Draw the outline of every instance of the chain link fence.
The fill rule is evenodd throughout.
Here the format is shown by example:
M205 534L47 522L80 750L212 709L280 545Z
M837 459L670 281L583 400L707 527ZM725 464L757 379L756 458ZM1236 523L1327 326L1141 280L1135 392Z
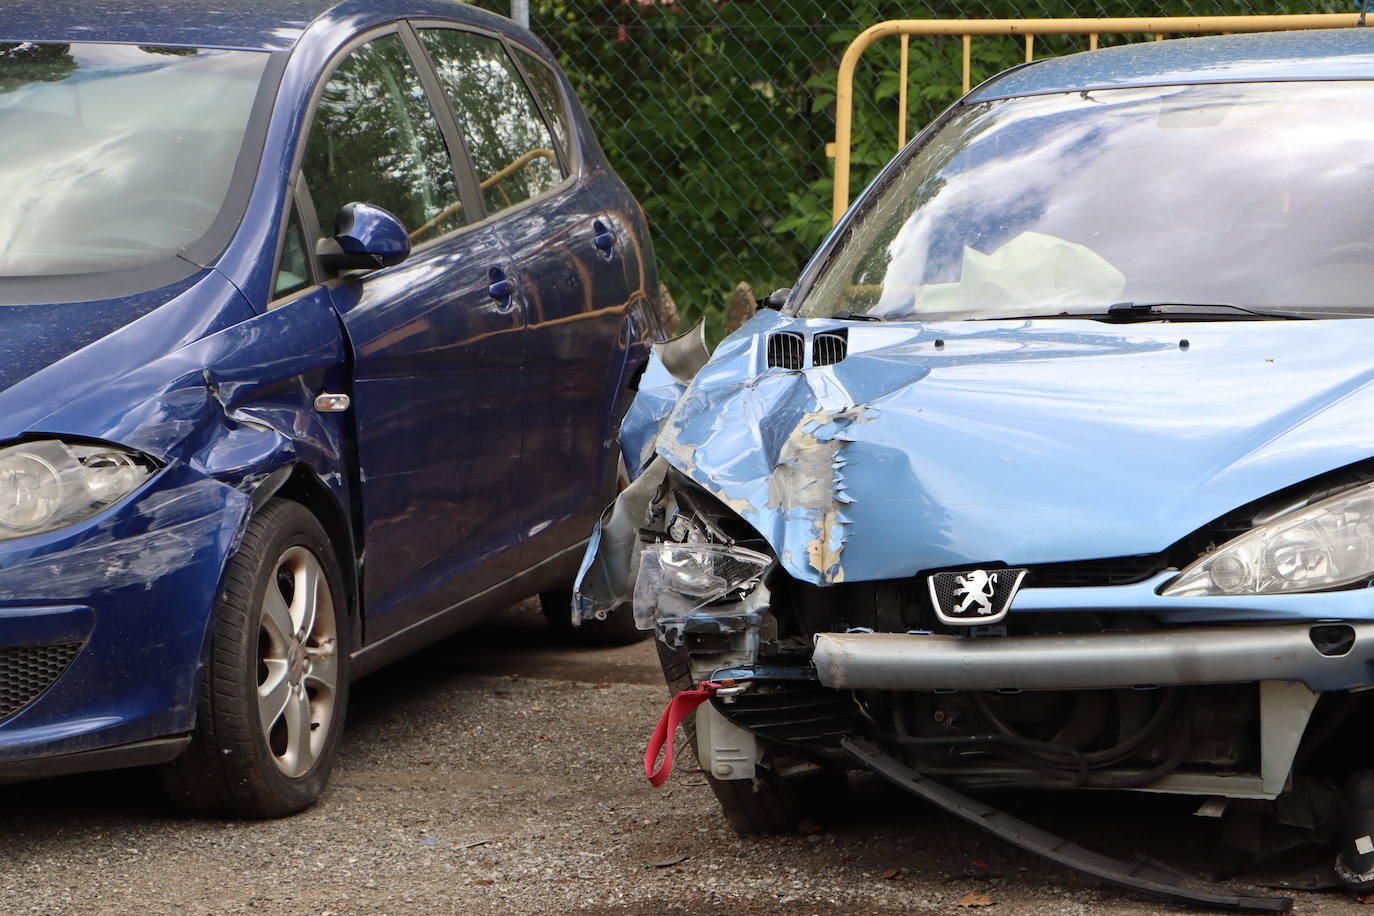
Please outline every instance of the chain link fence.
M688 323L706 316L714 338L719 336L732 292L743 281L760 295L791 282L830 226L831 166L824 147L834 136L834 93L837 64L847 44L866 26L889 18L949 18L1161 16L1348 12L1348 3L1238 0L1142 0L1138 2L1043 0L905 5L847 0L530 0L531 28L552 48L572 82L614 167L636 195L650 218L661 277ZM871 47L856 72L852 187L856 193L896 150L897 41ZM952 38L912 39L909 67L909 135L960 95L962 43ZM1023 60L1022 38L975 38L972 65L973 84ZM1034 43L1037 58L1087 49L1087 36L1045 36ZM482 0L483 7L509 15L509 0ZM1132 38L1103 36L1103 46Z

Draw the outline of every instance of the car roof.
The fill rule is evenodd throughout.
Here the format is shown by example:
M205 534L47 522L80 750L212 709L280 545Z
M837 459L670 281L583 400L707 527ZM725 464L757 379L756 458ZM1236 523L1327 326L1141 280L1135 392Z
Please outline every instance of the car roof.
M290 50L311 22L327 12L331 19L351 20L359 28L398 18L445 18L503 30L510 20L452 0L416 0L400 3L389 0L237 0L5 0L0 5L0 41L37 41L44 42L99 41L143 44L271 50Z
M969 98L975 100L1091 89L1225 82L1374 79L1374 28L1336 29L1264 33L1140 42L1044 60L1009 71L977 88Z

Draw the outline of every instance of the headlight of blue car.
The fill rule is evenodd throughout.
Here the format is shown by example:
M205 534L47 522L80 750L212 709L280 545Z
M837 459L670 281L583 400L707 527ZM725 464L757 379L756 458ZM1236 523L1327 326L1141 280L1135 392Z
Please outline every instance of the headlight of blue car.
M1315 591L1351 585L1374 577L1374 485L1364 485L1284 515L1235 538L1191 564L1161 594L1182 597L1274 594Z
M55 530L87 518L130 494L155 471L153 463L142 455L108 445L75 444L54 440L36 440L0 448L0 539L11 539Z

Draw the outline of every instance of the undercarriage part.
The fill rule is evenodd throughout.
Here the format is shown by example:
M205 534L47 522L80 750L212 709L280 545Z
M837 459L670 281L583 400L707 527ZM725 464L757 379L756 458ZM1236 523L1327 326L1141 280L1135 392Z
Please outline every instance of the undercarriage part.
M697 756L702 770L721 780L753 779L756 766L762 759L756 736L727 719L708 702L697 708L695 715Z
M1268 681L1255 684L1136 690L985 692L866 691L859 694L865 718L876 727L867 733L903 750L926 775L953 778L964 787L1104 788L1219 796L1230 798L1274 799L1285 791L1295 773L1294 761L1318 697L1299 682Z
M770 741L760 742L760 757L750 779L720 779L705 770L704 775L732 828L741 835L786 833L795 831L804 820L826 825L831 819L831 813L843 810L848 794L846 775L843 769L826 769L805 756L795 755ZM667 685L676 692L692 686L691 664L685 652L657 641L657 649ZM694 750L698 749L695 717L688 717L682 721L683 731ZM752 691L739 697L737 703L751 697Z
M899 633L824 633L817 635L813 662L823 685L841 689L921 690L1090 689L1236 683L1278 680L1303 682L1313 691L1340 689L1368 682L1367 660L1374 649L1374 623L1346 623L1354 635L1351 649L1337 657L1325 655L1314 641L1312 631L1323 627L1303 624L1204 627L1136 632L1017 636L986 639Z
M1336 873L1348 887L1358 893L1374 892L1374 771L1364 770L1351 775L1346 794L1347 814L1341 838L1341 849L1336 862Z
M1074 869L1126 888L1169 899L1230 909L1283 913L1292 910L1292 899L1267 895L1240 894L1182 879L1159 865L1145 861L1137 864L1122 862L1081 847L960 793L904 765L867 741L847 737L840 743L856 761L914 795L1021 848Z
M1036 777L1010 777L998 785L1032 785L1037 787L1120 789L1147 787L1178 769L1190 750L1195 712L1194 701L1178 690L1168 692L1143 727L1131 731L1123 740L1112 746L1089 750L1061 740L1039 740L1023 734L1001 720L984 696L969 694L970 703L993 733L955 734L916 737L909 734L881 736L936 771L943 764L957 763L970 754L996 756ZM1148 748L1157 754L1144 770L1101 772L1106 768L1129 760ZM893 721L904 733L900 711ZM1158 742L1168 749L1163 752L1151 746ZM1167 728L1167 741L1158 741Z

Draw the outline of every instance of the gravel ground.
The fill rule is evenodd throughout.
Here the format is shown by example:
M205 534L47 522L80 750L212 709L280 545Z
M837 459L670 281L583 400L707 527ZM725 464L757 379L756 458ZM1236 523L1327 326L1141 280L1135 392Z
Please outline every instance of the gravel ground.
M610 650L574 650L554 644L529 601L486 627L462 634L356 684L341 762L323 802L304 814L274 822L242 823L182 818L161 799L153 773L131 770L0 788L0 913L199 914L656 914L920 914L924 913L1059 914L1197 913L1117 891L1019 852L871 780L856 780L856 801L846 822L807 836L739 839L730 832L699 775L680 768L663 790L650 789L640 773L641 748L667 697L649 644ZM1201 874L1221 866L1212 821L1191 816L1189 805L1140 796L1096 796L1065 810L1062 798L1031 799L1018 814L1117 856L1139 850ZM1363 913L1349 893L1299 893L1297 913ZM969 893L991 904L971 908Z

